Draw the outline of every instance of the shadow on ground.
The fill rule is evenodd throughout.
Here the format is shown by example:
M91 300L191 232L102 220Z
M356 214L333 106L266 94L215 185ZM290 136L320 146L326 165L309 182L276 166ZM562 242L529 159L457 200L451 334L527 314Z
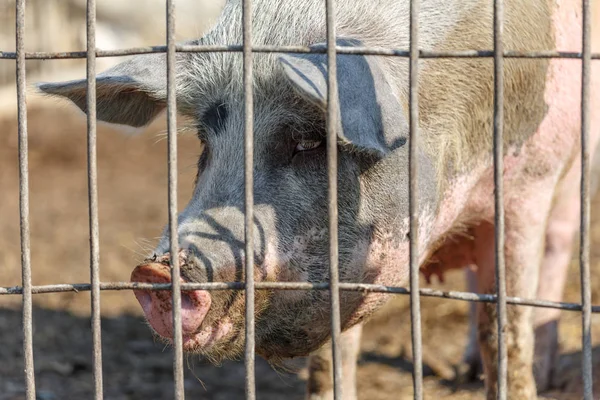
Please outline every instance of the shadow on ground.
M173 399L172 351L155 340L142 319L136 316L121 316L102 319L102 346L104 393L106 399ZM66 312L44 309L36 307L34 311L34 354L36 385L39 399L47 400L91 398L93 391L92 338L89 318L76 316ZM222 400L244 398L244 362L226 362L220 367L215 367L194 357L187 357L185 368L185 384L186 398L196 398ZM24 378L22 372L22 342L20 332L21 310L0 309L0 359L12 361L0 363L0 400L14 400L23 398ZM256 367L256 385L259 398L278 399L284 392L290 400L302 398L304 383L294 374L274 371L264 360L257 358Z

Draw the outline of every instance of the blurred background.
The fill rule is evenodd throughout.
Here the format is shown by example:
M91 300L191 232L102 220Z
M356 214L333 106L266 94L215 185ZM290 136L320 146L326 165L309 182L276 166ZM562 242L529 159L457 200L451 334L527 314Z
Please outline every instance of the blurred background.
M28 110L32 271L34 285L89 282L89 254L85 116L66 102L40 97L32 89L28 90ZM165 119L159 119L140 135L127 137L102 125L98 131L98 161L101 281L127 281L134 266L152 249L167 219L167 181ZM34 295L34 359L39 400L91 398L93 391L89 292ZM101 292L104 389L105 399L172 399L172 351L155 341L144 322L139 305L131 292ZM358 374L360 399L380 400L412 398L410 323L408 297L398 296L366 325ZM479 399L484 395L481 381L455 387L453 365L460 360L467 339L468 303L449 300L423 298L422 314L426 398ZM18 167L15 68L14 60L0 60L0 287L21 285L18 190ZM97 44L101 50L165 44L165 0L97 0ZM85 0L27 0L26 51L66 51L85 50ZM0 296L0 400L24 399L20 296ZM194 356L186 356L186 398L221 399L244 399L244 362L227 362L217 368ZM581 399L580 366L581 314L563 311L560 336L561 356L555 381L556 389L542 396L547 399ZM274 370L258 357L257 362L257 394L259 399L303 399L306 375L302 359L290 363L287 370ZM177 0L177 40L199 37L212 26L222 7L224 0ZM85 77L85 60L27 61L27 84ZM183 207L190 197L200 148L193 135L179 137L179 207ZM600 300L600 221L598 197L593 200L592 249L593 294L596 305ZM15 51L14 0L0 0L0 51ZM575 259L571 266L565 301L580 302L578 266ZM600 320L596 314L593 318L596 383L600 383ZM462 271L448 273L446 284L433 286L447 290L465 290ZM99 72L124 58L98 58Z

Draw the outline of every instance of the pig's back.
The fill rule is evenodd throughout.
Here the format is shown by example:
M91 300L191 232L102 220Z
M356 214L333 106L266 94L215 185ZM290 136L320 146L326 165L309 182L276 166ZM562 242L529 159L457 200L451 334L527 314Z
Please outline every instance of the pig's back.
M429 59L422 62L420 93L420 109L421 123L428 152L433 157L438 169L441 189L453 177L460 173L466 173L474 167L491 159L493 135L493 58L488 58L456 59ZM548 59L504 59L504 138L507 150L518 150L536 131L545 116L547 108L544 98L547 71L549 63ZM554 32L552 24L552 9L547 0L510 0L505 2L505 17L503 41L505 51L535 51L555 49ZM493 50L493 5L491 1L483 1L469 11L436 48L436 50Z

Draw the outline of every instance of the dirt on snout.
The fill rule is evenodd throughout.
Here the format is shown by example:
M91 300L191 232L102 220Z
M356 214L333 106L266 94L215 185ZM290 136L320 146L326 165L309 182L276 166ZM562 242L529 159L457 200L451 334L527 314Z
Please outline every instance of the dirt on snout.
M43 106L29 109L29 145L31 236L33 281L34 285L89 282L89 256L85 121L83 116L66 107ZM101 271L101 281L127 281L133 268L151 249L167 220L167 192L166 141L161 133L165 121L159 121L144 135L127 137L101 126L98 133L98 163ZM104 291L101 298L103 383L105 399L173 399L172 351L153 337L142 316L140 307L131 291L113 292ZM34 359L38 400L93 398L92 344L89 292L34 295ZM362 342L362 353L358 371L359 398L367 400L410 399L412 395L410 321L408 297L399 295L367 324ZM422 298L422 326L424 353L425 397L433 399L483 399L482 381L455 386L453 365L460 359L467 340L469 303L444 299ZM21 285L18 191L17 122L12 116L0 120L0 286ZM0 296L0 400L25 399L24 387L20 296ZM226 362L218 368L193 356L187 356L185 368L186 399L244 399L244 361ZM561 355L554 381L555 389L540 397L546 399L580 399L582 391L581 376L581 318L578 312L563 312L560 331ZM262 399L303 399L306 376L303 359L294 360L284 369L275 370L258 357L256 367L257 398ZM179 207L183 207L191 193L200 146L192 134L179 138ZM593 214L591 237L592 283L594 301L600 301L600 214ZM595 394L600 397L600 318L594 315L592 334L594 340ZM564 301L580 302L578 265L573 261ZM446 275L446 284L433 286L449 290L464 290L463 273L458 271ZM600 207L599 197L593 200L593 212Z

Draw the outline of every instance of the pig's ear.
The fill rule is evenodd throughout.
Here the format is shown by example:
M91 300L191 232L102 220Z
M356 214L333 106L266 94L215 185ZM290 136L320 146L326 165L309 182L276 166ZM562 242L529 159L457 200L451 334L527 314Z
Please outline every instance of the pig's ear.
M341 142L350 144L358 150L367 152L379 156L384 156L396 147L405 144L408 130L404 110L394 93L376 59L358 55L337 55L337 72L340 113L340 123L338 127L338 136ZM286 76L293 86L302 96L325 110L327 103L327 75L326 54L286 54L281 56L279 60ZM336 42L340 46L357 45L356 41L340 39Z
M164 54L150 54L135 57L116 66L97 76L97 118L102 121L135 127L142 127L147 125L165 108L166 100L166 63ZM86 99L87 88L86 79L56 83L47 83L39 84L38 87L42 92L67 98L77 105L83 112L87 112Z

